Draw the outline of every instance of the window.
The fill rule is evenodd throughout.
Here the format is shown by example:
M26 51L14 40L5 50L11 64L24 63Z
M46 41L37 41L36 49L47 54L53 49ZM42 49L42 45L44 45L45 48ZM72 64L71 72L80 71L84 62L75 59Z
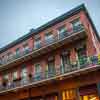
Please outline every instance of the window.
M5 80L8 80L9 76L8 78L8 74L5 74L4 77Z
M36 65L35 63L35 68L34 72L35 70L35 75L34 76L35 80L40 80L41 78L41 66L38 62Z
M65 33L67 30L66 26L62 26L58 29L59 33L60 34Z
M49 32L50 33L46 33L45 36L46 43L49 43L53 42L53 33Z
M55 62L54 57L49 57L48 60L48 76L53 76L55 73Z
M8 54L8 60L11 59L12 59L13 55L10 51Z
M35 73L40 73L41 71L41 67L39 63L37 64L35 64Z
M16 51L16 57L19 57L20 55L20 48L17 48Z
M64 51L62 54L62 62L65 67L67 65L70 64L70 55L68 51Z
M24 50L22 50L26 53L30 52L29 51L29 45L27 43L23 45L24 49L23 47Z
M27 71L26 67L23 67L22 70L21 74L22 78L26 78L27 76Z
M71 70L70 61L70 52L68 51L63 51L61 57L62 66L62 70L63 72L70 71Z
M35 39L34 44L34 48L37 49L41 47L41 38L39 37Z
M3 64L7 63L7 56L5 55L3 56L2 57L2 62Z
M14 76L12 76L14 81L15 80L17 79L17 71L14 71L12 75Z
M65 25L59 28L58 29L59 38L63 38L67 35L68 35L66 26Z
M77 93L75 89L68 89L70 90L66 90L62 91L62 94L63 100L77 100L77 95L76 97Z
M82 46L79 48L77 50L79 62L80 65L83 65L87 63L87 59L86 46L84 46L86 45Z
M76 19L75 20L70 23L72 23L73 31L77 32L78 31L81 29L82 29L82 25L80 19L78 18Z
M4 56L1 57L2 64L4 64Z

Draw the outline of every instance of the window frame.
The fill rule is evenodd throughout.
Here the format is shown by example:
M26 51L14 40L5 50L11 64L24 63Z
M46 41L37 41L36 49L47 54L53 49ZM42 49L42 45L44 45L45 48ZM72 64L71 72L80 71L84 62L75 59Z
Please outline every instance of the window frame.
M62 33L67 32L67 28L66 25L63 25L57 28L58 34L64 34ZM64 28L64 31L63 32L59 32L62 31L60 30Z

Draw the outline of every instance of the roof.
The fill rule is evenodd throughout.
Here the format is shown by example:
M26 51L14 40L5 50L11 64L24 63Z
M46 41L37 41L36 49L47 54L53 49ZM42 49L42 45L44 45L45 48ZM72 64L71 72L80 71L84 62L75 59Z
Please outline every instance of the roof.
M82 4L80 5L75 8L60 16L52 20L41 26L36 29L31 29L31 31L27 34L21 37L7 45L2 48L0 48L0 53L1 53L14 46L22 42L23 41L27 40L29 38L33 35L35 35L44 30L62 21L78 13L83 10L84 11L85 11L88 18L92 26L92 27L94 30L99 41L100 41L100 38L94 25L90 17L86 8L84 4Z

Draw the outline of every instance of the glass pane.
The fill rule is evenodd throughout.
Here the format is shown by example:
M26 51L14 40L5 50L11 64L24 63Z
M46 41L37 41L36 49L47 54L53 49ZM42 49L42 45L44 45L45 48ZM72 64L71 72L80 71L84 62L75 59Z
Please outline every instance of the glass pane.
M82 65L83 65L87 62L87 58L86 47L82 47L84 48L80 48L78 51L79 64Z
M54 61L49 61L48 64L48 70L49 72L53 72L54 70Z
M27 76L27 69L25 68L23 69L22 70L22 76L25 77Z
M59 27L59 32L60 34L66 32L67 30L65 26L64 26L60 28Z
M17 72L13 72L13 79L16 79L17 77Z
M8 79L8 74L6 74L5 76L4 74L4 79Z
M99 97L96 95L87 95L83 96L80 96L81 100L99 100Z
M45 39L48 39L53 37L53 34L52 33L48 33L45 35Z
M35 40L34 43L34 47L37 49L41 47L41 39L39 38Z
M70 90L66 90L62 92L62 97L63 99L61 100L77 100L76 97L76 91L73 89L68 89Z
M72 22L73 27L76 27L80 25L81 23L80 19L78 19L80 18L76 19L73 21Z
M40 64L36 64L35 67L35 73L37 73L41 72L41 69Z

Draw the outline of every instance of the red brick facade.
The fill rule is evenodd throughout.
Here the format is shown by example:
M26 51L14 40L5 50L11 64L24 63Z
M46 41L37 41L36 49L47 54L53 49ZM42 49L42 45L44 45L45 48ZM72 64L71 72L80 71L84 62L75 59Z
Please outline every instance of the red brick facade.
M71 62L76 62L78 59L77 47L81 46L85 44L86 46L86 52L87 56L97 56L100 52L100 43L92 26L85 11L83 9L76 14L67 18L62 21L60 21L57 23L39 32L38 32L37 36L41 37L41 38L42 43L41 44L45 50L37 53L36 55L38 56L34 57L35 55L34 53L32 58L32 56L27 56L25 59L30 59L25 61L24 60L24 58L22 59L18 62L17 61L14 63L14 67L12 64L11 67L8 63L8 69L2 68L0 74L0 79L2 83L2 78L5 72L6 73L7 71L9 79L10 80L12 80L13 75L11 74L15 71L17 71L17 77L20 78L21 78L22 67L24 64L27 68L27 75L30 75L35 76L35 68L34 68L36 63L40 63L42 73L43 71L48 70L47 66L49 57L54 57L54 64L56 69L59 69L60 69L61 65L61 56L63 51L65 50L70 51L70 56L69 58ZM92 75L92 72L86 73L86 77L84 74L85 73L84 71L83 75L77 73L75 77L73 79L73 75L70 76L70 78L68 78L68 82L64 76L64 79L61 77L57 79L46 82L44 82L42 86L37 84L35 88L34 86L27 88L23 87L23 88L16 90L12 92L5 93L1 93L0 98L0 100L20 100L24 99L29 97L29 90L31 87L31 96L34 97L41 96L45 96L45 94L52 93L59 91L61 92L62 91L66 89L73 88L77 88L81 86L92 84L96 84L100 81L99 77L95 77L100 74L98 70L96 74L96 72L93 72L93 78L94 76L93 82L91 82L92 80L90 76ZM71 22L79 18L79 20L84 27L84 31L85 30L82 34L86 34L86 37L82 38L78 37L72 38L72 41L69 37L68 44L67 42L67 38L66 41L61 43L58 40L59 44L59 46L55 41L55 44L47 47L47 49L46 50L45 41L45 33L53 32L52 33L54 37L57 37L58 35L58 28L65 26L65 27L69 33L73 31L73 27ZM23 45L27 43L30 50L35 52L37 51L34 51L35 33L33 32L31 37L29 37L23 41L9 48L0 54L0 58L4 57L4 55L7 59L7 54L10 52L15 53L16 49L19 48L21 54L22 52L23 54ZM58 70L58 74L60 73L59 70ZM89 77L86 79L87 75ZM6 67L7 67L7 65L3 66ZM38 99L34 99L32 100L36 100ZM43 76L41 77L44 77L44 73ZM83 78L84 80L81 79ZM48 100L50 99L45 99ZM52 99L55 100L57 99ZM66 99L61 99L64 100ZM78 33L77 31L76 33ZM92 65L91 67L93 67ZM40 100L39 98L38 100ZM59 100L61 100L60 98ZM47 53L44 53L45 52ZM27 58L28 57L30 58ZM6 99L7 98L9 99Z

